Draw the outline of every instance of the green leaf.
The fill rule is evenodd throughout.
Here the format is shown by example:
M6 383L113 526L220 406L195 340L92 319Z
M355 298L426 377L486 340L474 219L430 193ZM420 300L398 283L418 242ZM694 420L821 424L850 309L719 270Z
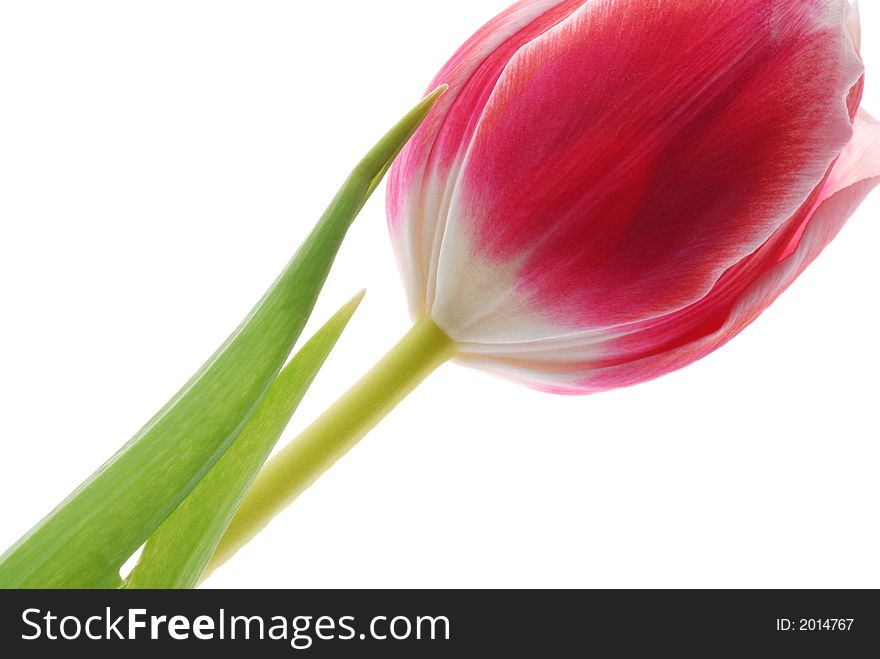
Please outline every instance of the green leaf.
M430 111L445 88L440 88L421 102L378 143L352 173L296 255L240 327L189 382L132 440L0 558L0 588L105 588L121 586L120 567L174 511L233 442L280 371L305 324L349 226L399 152Z
M286 365L232 445L179 507L148 540L139 562L126 581L125 588L192 588L197 584L222 535L248 489L290 420L293 414L363 297L362 292L341 309Z

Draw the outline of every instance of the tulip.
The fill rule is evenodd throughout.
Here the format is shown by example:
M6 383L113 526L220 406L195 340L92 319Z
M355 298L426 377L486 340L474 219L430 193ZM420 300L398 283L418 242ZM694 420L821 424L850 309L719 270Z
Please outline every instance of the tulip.
M577 395L640 383L687 365L723 345L756 318L828 244L880 176L880 127L859 108L863 83L857 9L844 0L624 0L554 1L526 0L503 12L466 43L436 77L451 89L392 169L387 196L391 233L414 317L428 316L460 346L460 361L544 390Z
M434 368L451 358L544 391L581 395L641 383L692 363L726 343L765 310L822 251L880 178L880 125L860 109L863 79L857 7L844 0L522 0L488 23L457 52L431 84L450 87L390 171L387 201L390 229L415 324L413 329L374 369L266 467L229 528L214 563L222 562L364 435Z

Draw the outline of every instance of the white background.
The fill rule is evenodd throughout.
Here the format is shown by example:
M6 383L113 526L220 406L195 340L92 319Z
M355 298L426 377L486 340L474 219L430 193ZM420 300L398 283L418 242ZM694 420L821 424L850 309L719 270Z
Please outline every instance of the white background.
M358 157L416 100L445 59L481 24L506 6L506 0L346 2L4 2L0 7L0 443L0 550L12 543L140 427L233 329L286 262ZM878 371L880 192L866 203L835 243L778 303L732 344L696 365L651 384L594 397L566 398L537 393L451 364L444 367L208 584L217 587L880 587ZM352 230L309 329L313 329L362 286L369 290L361 310L302 406L284 441L331 402L409 328L404 299L384 226L383 193L377 193ZM880 69L880 2L863 5L868 86L865 107L880 113L880 85L870 71Z

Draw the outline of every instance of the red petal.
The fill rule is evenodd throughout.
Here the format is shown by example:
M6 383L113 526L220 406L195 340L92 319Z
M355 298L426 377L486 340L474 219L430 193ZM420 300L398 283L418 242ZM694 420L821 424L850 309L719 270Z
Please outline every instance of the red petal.
M492 20L463 45L439 73L428 88L433 89L441 84L448 84L450 88L399 156L390 172L386 202L389 225L413 311L417 316L424 312L429 284L433 287L433 273L442 239L451 191L461 162L480 116L505 66L521 47L559 23L582 4L582 0L527 0L517 3Z
M606 361L581 366L590 374L580 385L591 391L624 386L654 378L693 362L722 346L756 319L815 259L837 234L872 189L880 183L880 124L863 112L856 119L854 137L841 156L808 212L796 214L768 243L728 272L705 298L689 308L656 321L650 326L630 328L630 333L606 345Z
M700 300L728 269L765 243L806 201L852 134L845 98L862 73L847 27L849 5L843 0L683 0L658 3L653 0L594 0L518 52L501 76L475 132L450 215L472 239L484 259L498 263L522 261L518 288L547 319L565 327L608 328L669 314Z

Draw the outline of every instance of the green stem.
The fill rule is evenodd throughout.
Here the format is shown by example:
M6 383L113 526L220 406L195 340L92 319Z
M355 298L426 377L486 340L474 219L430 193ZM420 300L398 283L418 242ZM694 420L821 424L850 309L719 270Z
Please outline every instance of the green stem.
M434 370L457 354L457 345L427 316L415 324L399 343L369 372L309 427L265 466L255 481L225 533L204 575L206 577L230 558L348 451Z

